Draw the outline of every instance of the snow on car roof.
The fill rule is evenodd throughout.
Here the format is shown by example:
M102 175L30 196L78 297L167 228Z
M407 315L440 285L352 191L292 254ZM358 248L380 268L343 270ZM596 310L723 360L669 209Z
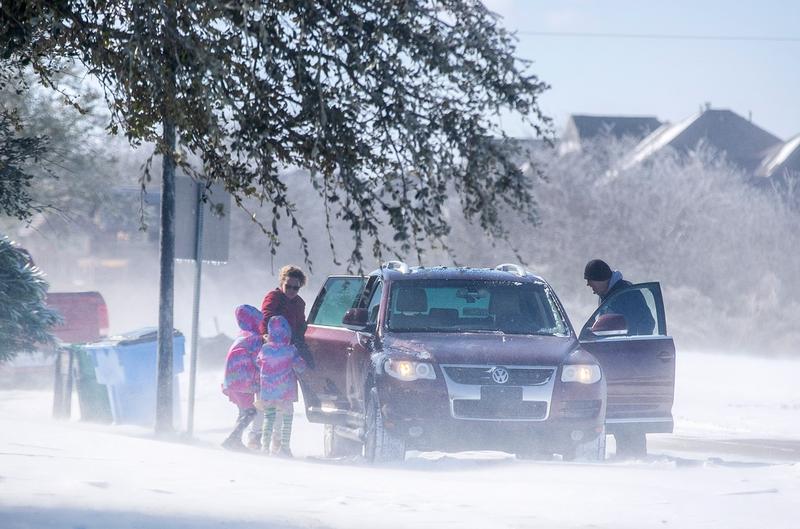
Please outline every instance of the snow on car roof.
M376 269L369 275L383 275L385 279L398 280L441 279L469 279L514 281L547 283L544 279L529 272L522 276L510 271L503 271L492 268L459 267L436 266L438 267L409 267L407 272L393 269Z

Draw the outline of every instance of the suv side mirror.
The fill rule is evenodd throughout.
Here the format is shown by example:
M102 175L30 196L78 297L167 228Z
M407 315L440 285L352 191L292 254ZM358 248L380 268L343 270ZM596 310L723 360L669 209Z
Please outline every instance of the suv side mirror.
M362 328L366 327L368 320L368 313L366 308L350 308L345 314L342 320L343 325Z
M624 316L620 314L613 314L612 313L599 315L591 328L592 335L601 336L622 336L626 335L628 331L627 327L627 323Z

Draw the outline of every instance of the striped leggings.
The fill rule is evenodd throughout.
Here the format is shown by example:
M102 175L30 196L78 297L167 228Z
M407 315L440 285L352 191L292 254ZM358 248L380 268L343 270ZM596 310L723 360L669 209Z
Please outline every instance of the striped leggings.
M262 445L262 450L270 450L274 452L283 447L289 450L292 430L293 416L293 401L265 401L264 426L261 443Z

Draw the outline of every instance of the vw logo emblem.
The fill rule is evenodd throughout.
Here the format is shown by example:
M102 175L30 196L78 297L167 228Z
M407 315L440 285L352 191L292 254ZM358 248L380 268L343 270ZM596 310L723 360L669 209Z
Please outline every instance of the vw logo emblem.
M505 368L501 367L496 367L492 369L491 374L493 381L498 384L505 384L509 379L509 373Z

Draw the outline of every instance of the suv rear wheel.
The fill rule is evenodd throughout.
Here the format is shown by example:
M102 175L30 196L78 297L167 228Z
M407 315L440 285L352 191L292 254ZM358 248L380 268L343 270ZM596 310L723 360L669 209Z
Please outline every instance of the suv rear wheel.
M336 432L335 426L326 423L324 430L324 456L329 458L361 456L363 444L353 440L342 436Z
M403 461L405 457L405 440L395 435L385 429L377 389L372 387L368 395L366 411L366 430L364 448L364 455L368 462L373 463L399 461Z

